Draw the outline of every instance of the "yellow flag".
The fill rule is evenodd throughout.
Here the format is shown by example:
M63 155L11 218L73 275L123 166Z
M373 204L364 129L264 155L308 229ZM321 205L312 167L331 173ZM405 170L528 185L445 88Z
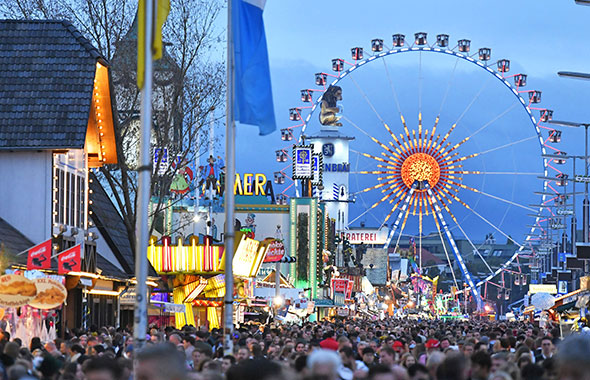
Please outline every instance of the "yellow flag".
M155 24L154 37L152 43L152 47L153 59L156 60L161 59L163 50L162 33L163 26L168 16L170 9L170 0L157 0L156 25Z
M161 59L163 50L162 33L162 29L170 10L170 0L157 0L157 2L153 0L138 0L138 23L137 40L138 44L137 49L138 54L137 59L137 84L140 89L142 89L144 80L145 70L145 40L146 36L145 23L145 9L146 1L152 1L157 4L157 9L155 9L155 24L150 34L150 38L152 42L152 58L155 60Z

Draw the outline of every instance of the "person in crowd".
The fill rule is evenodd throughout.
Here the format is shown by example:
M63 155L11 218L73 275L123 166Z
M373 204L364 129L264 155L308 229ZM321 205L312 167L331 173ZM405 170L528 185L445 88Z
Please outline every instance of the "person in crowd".
M550 358L553 356L553 341L551 337L549 336L544 336L541 340L541 351L536 355L535 359L535 363L538 364L542 363L543 360Z
M93 357L93 358L86 360L82 366L82 371L84 374L86 380L120 380L121 376L123 372L116 360L105 357Z
M475 352L474 352L470 359L471 361L471 367L470 374L471 380L485 380L489 378L492 361L490 355L486 352L480 350Z
M506 352L502 351L494 353L491 357L492 363L490 370L491 373L493 373L501 367L505 365L506 364L508 360L508 356Z
M590 380L590 362L588 359L588 355L590 352L590 336L587 332L583 334L569 336L559 345L559 349L556 356L558 369L557 372L557 378L560 380Z
M250 352L247 347L239 347L237 351L236 360L239 363L243 361L248 360L250 357Z
M312 378L331 380L335 380L339 379L338 371L341 365L341 358L334 350L320 349L314 351L308 356L307 361L308 375Z
M406 352L401 356L400 363L403 367L408 368L416 363L416 360L412 354L408 352Z
M408 375L410 379L411 380L430 380L430 375L429 377L428 369L423 365L419 363L416 363L408 368Z
M185 356L177 350L174 346L166 344L157 344L144 348L136 353L136 359L138 367L135 371L136 375L135 380L186 380L187 375L185 363Z
M328 349L336 351L339 349L339 345L335 338L336 335L334 330L328 330L323 336L323 340L319 343L321 348L326 349Z
M380 352L379 363L387 366L392 367L395 363L396 365L396 353L393 348L387 346L382 348L381 348Z
M370 369L374 364L375 360L375 353L374 349L369 346L367 346L363 349L362 354L362 361L366 367Z

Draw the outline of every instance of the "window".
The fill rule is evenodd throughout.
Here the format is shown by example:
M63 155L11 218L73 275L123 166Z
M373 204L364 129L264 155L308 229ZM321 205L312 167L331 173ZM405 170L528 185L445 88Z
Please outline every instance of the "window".
M83 152L70 152L62 154L54 154L53 185L53 221L54 225L64 225L84 229L86 218L85 212L86 208L86 182L84 165Z

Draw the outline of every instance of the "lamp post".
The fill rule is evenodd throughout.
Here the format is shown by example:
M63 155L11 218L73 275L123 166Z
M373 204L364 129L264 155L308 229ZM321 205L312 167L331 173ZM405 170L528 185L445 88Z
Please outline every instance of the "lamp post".
M590 125L590 123L580 123L565 121L552 120L548 123L568 127L578 128L583 126L585 129L585 152L583 157L584 161L584 189L583 212L583 242L587 243L589 238L589 212L590 206L588 198L588 180L590 180L588 177L588 128ZM573 156L575 161L575 158L583 158L578 156ZM574 181L576 181L575 174L574 172Z
M566 121L551 120L549 123L562 126L575 128L584 127L585 129L585 147L584 156L574 156L574 162L576 158L584 158L584 177L582 182L584 183L583 218L583 242L588 244L589 238L589 229L590 203L588 199L588 186L590 179L588 176L588 127L590 127L590 123L581 123ZM590 74L574 73L577 76L569 75L573 73L561 74L565 72L559 72L560 76L574 77L578 78L580 74L588 77L584 79L590 79ZM590 271L590 266L588 261L585 261L585 272L587 275ZM574 181L575 183L578 179L575 174L575 165L574 168ZM574 200L575 198L575 190L574 192ZM576 240L572 240L573 243Z

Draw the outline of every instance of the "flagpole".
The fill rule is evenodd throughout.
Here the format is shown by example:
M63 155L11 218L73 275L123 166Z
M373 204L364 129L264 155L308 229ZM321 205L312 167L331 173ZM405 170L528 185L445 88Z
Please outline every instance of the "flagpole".
M234 193L235 171L235 125L233 104L234 100L234 53L232 11L233 0L228 0L227 57L227 78L226 101L226 168L225 191L225 214L226 212L224 237L225 245L225 287L224 310L224 352L227 356L233 354L233 272L232 265L234 249Z
M145 17L144 60L145 64L143 88L141 92L140 121L141 127L140 150L140 166L138 170L138 182L136 216L135 273L137 282L136 289L136 298L134 314L134 349L140 349L145 345L147 329L147 249L149 237L148 222L148 211L151 187L151 165L150 148L152 117L152 105L151 101L152 95L152 43L154 2L148 0L144 2L145 6Z

